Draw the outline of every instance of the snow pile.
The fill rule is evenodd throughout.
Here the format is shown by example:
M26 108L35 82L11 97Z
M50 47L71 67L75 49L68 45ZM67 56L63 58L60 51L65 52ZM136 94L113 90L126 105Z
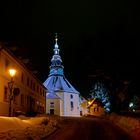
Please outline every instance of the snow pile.
M119 116L115 114L111 114L113 115L109 115L108 118L110 120L117 125L122 128L127 132L136 140L140 140L140 119L138 119L130 117Z
M47 117L37 117L31 118L23 117L19 118L15 117L0 117L0 140L33 140L39 140L47 136L51 133L56 130L56 122L55 120L51 120Z
M0 133L1 131L5 131L9 130L14 129L14 130L18 128L19 129L25 129L25 128L30 126L30 124L28 123L23 123L23 121L15 117L0 117Z

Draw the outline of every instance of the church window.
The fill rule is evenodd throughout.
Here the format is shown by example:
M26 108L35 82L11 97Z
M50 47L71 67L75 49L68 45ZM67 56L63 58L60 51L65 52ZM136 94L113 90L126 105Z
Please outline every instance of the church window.
M70 98L73 99L73 95L71 93Z
M50 107L53 108L54 108L54 102L50 102Z
M70 102L71 108L71 112L73 110L74 106L73 101Z

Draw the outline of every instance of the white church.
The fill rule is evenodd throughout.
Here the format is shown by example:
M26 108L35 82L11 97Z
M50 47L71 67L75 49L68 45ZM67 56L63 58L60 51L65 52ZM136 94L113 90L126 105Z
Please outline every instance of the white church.
M49 114L53 114L61 116L80 116L80 96L79 98L80 93L73 87L65 77L64 74L62 62L61 56L59 54L59 47L57 43L57 37L56 35L54 49L54 54L52 57L51 61L50 72L47 79L44 83L44 85L47 89L46 100L46 113Z

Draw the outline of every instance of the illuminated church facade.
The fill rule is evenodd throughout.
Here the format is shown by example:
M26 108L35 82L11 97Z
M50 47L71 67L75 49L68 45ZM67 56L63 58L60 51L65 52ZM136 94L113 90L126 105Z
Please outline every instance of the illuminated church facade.
M59 54L59 47L57 43L57 37L56 35L55 43L53 51L54 51L54 55L52 56L50 70L48 77L44 83L43 83L46 88L47 88L46 101L46 113L49 114L53 114L61 116L80 116L80 102L79 97L80 93L73 87L65 77L64 74L62 62L61 56Z

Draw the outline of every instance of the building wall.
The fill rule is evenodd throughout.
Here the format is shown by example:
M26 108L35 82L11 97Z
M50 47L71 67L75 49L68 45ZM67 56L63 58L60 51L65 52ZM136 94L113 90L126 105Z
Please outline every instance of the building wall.
M61 98L60 103L60 116L64 116L64 93L62 92L57 92L56 95Z
M93 104L89 109L89 111L90 115L99 116L101 116L105 114L105 111L103 107L96 105L98 104Z
M50 109L54 109L54 113L55 115L64 116L80 116L80 110L79 99L79 95L77 94L72 93L60 92L55 93L61 98L59 99L46 99L46 112L47 114L51 114ZM51 102L55 103L54 104L54 106L51 106ZM71 105L71 102L73 102L73 105Z
M54 110L54 114L60 116L61 115L60 112L61 112L60 109L60 99L47 99L46 102L46 112L47 114L51 114L51 110L50 112L51 109ZM52 103L53 103L53 104L52 105Z
M79 95L78 94L70 93L64 93L64 116L80 116L80 110L79 99Z
M45 113L46 107L46 89L40 81L25 67L21 61L17 59L14 55L9 52L9 50L1 49L0 50L0 115L7 116L8 116L9 100L9 95L8 82L10 81L10 77L8 71L11 67L12 68L16 69L16 75L14 78L14 88L19 88L20 90L20 94L13 99L12 102L12 111L17 111L28 112L35 111L33 112ZM6 91L7 89L7 93L6 95ZM6 97L7 94L7 99Z
M86 115L88 112L88 107L87 109L88 103L87 101L84 101L80 103L81 115Z

